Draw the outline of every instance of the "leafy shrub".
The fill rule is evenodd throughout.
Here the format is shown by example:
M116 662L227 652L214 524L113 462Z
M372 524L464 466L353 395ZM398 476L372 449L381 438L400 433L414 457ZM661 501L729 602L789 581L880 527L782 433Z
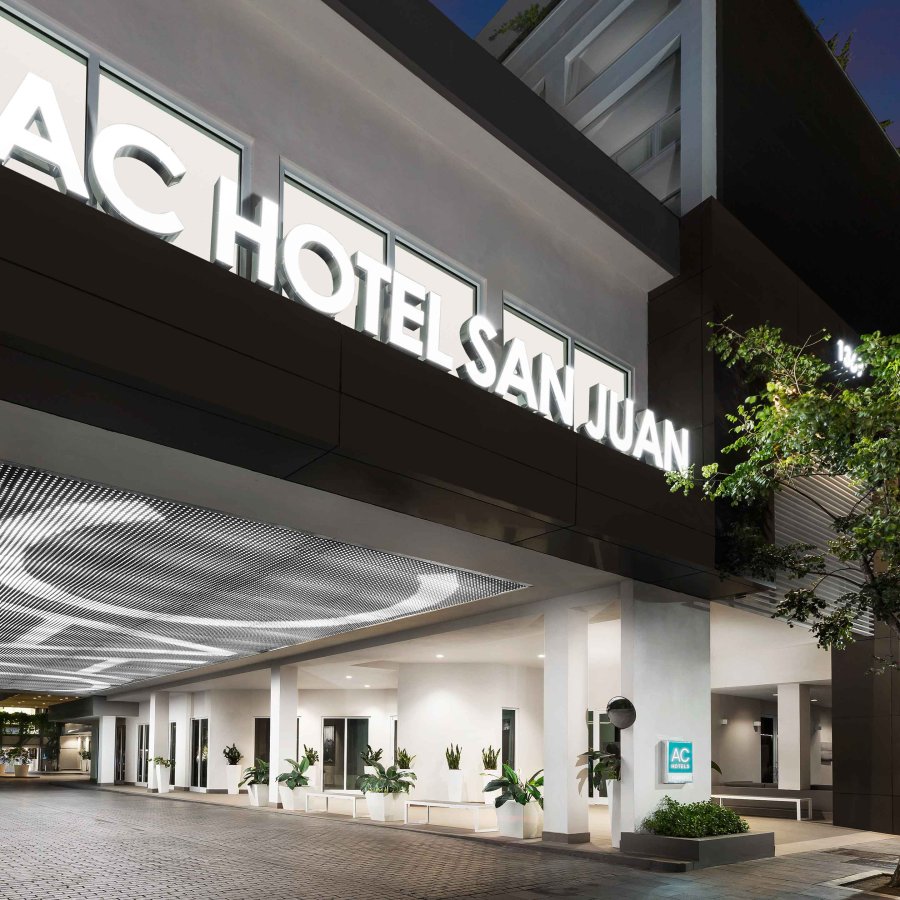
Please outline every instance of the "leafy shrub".
M291 790L301 787L306 787L309 783L309 778L304 774L310 766L308 758L304 755L299 761L290 759L284 760L292 767L290 772L280 774L276 777L276 781Z
M397 768L407 770L412 768L412 765L416 757L403 748L397 748L396 755L396 764Z
M319 754L317 750L304 744L304 756L308 761L310 766L315 765L319 759Z
M484 769L493 771L497 769L498 760L500 755L500 750L496 749L489 745L488 748L482 748L482 761Z
M357 788L365 794L369 792L381 794L393 794L408 793L416 779L416 775L412 772L401 772L395 765L386 769L379 761L373 765L376 770L376 774L364 774L357 779Z
M710 801L682 804L665 795L655 811L644 819L641 826L642 831L664 836L695 838L745 833L749 830L749 824L733 810Z
M364 765L373 767L380 762L383 754L383 749L373 750L372 745L367 745L366 750L361 753L360 757L364 764Z
M239 783L239 786L262 784L269 784L269 763L264 759L256 758L255 765L244 770L242 779Z
M233 744L224 748L222 752L225 757L228 764L231 765L238 765L243 756L234 743Z
M532 801L536 801L543 808L542 790L544 781L542 773L543 769L536 772L526 781L522 781L517 773L511 767L503 763L501 777L489 781L483 788L483 792L501 791L500 795L494 799L495 807L499 808L507 802L515 802L523 806Z

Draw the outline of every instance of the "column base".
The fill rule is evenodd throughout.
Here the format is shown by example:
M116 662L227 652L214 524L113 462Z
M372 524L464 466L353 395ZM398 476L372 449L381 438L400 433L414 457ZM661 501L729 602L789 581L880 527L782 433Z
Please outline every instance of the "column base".
M542 840L548 842L573 844L590 843L590 832L574 833L560 833L544 831L542 834Z

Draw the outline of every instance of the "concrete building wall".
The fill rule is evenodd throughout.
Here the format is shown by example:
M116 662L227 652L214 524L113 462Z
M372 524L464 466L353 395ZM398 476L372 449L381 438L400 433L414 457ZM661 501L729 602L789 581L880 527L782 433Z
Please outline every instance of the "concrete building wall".
M482 747L501 747L501 717L503 708L516 709L516 767L526 778L542 767L543 715L543 671L537 668L484 664L401 664L399 671L398 706L398 733L400 745L416 755L417 793L421 798L442 799L448 798L447 769L444 752L448 744L458 744L462 749L461 769L464 773L468 798L473 801L481 798Z
M722 774L712 771L713 785L737 781L761 782L760 735L755 731L753 723L760 720L762 713L762 701L755 699L713 693L712 698L711 757L721 768ZM727 725L720 724L723 717L728 719Z

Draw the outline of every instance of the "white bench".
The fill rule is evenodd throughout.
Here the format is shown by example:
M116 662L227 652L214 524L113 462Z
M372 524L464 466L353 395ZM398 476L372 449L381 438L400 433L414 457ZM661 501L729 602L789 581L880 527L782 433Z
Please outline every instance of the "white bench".
M812 811L811 798L807 797L800 797L796 798L779 796L739 795L714 794L711 799L719 800L720 807L724 805L722 801L726 799L739 800L748 800L770 802L779 802L792 804L796 804L796 821L802 820L801 811L801 803L807 804L807 819L812 819Z
M464 802L421 800L406 800L404 808L404 824L410 824L409 815L411 807L420 807L426 809L426 819L424 824L430 824L430 809L435 808L472 810L473 814L473 831L480 832L497 831L497 826L485 828L479 827L481 813L487 810L493 811L493 807L482 802Z
M357 804L362 800L365 800L365 796L361 792L349 791L339 791L314 791L305 793L305 812L309 813L310 799L314 797L325 799L325 812L329 812L329 801L334 799L350 801L352 805L352 818L358 818Z

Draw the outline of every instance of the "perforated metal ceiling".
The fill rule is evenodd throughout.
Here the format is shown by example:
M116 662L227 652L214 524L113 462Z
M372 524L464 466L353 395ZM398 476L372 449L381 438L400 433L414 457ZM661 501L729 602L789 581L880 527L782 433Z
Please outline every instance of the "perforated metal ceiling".
M85 694L234 657L257 653L514 590L523 584L349 544L285 528L7 464L0 464L0 689Z

